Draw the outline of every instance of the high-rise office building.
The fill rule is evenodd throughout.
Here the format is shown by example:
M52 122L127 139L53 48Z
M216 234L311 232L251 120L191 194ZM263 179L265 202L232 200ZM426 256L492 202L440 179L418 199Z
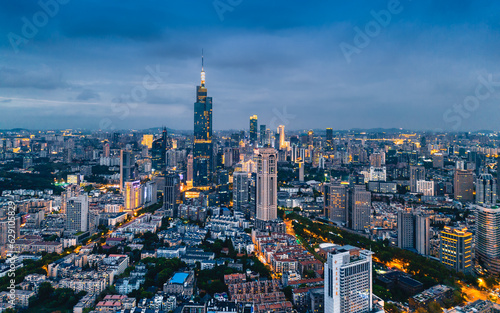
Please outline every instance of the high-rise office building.
M229 182L229 174L227 170L222 170L218 172L217 177L217 188L219 199L220 204L226 206L228 206L230 203Z
M233 209L237 211L243 211L243 206L249 204L249 178L247 172L239 171L233 172Z
M497 173L496 184L497 188L496 193L497 191L497 198L499 194L500 196L500 175L498 175L498 169L500 169L500 156L498 157L497 158L497 163L496 161L497 169Z
M398 247L402 249L414 249L415 232L415 228L414 217L410 210L405 210L403 211L398 211L397 216L398 243Z
M127 211L132 211L138 208L142 205L143 198L142 197L141 189L141 184L139 180L135 181L129 181L125 182L124 190L124 194L125 202L124 209Z
M188 184L193 182L193 174L194 168L193 170L194 163L193 165L194 161L193 154L189 154L187 158L187 167L186 180Z
M307 145L309 146L313 146L314 144L314 132L313 130L309 130L307 134Z
M351 229L358 231L364 231L369 229L371 220L371 192L366 190L365 185L356 185L349 190L348 206L348 224Z
M193 186L207 186L211 183L212 177L213 162L212 121L212 97L207 97L207 89L205 85L205 74L203 66L203 56L202 59L201 84L197 88L196 96L197 100L194 104L194 123L193 172Z
M233 148L229 147L225 147L223 150L223 160L224 168L228 168L232 167L233 163L234 163L233 158Z
M178 217L178 207L180 203L180 179L179 174L175 173L170 173L165 176L164 199L164 209L166 210L169 217Z
M166 165L166 151L170 148L170 144L168 136L167 129L164 127L162 131L161 136L155 140L153 142L151 146L151 152L152 170L159 172L164 172Z
M417 187L416 191L417 193L421 193L425 196L434 196L435 191L434 190L434 181L418 180L417 183Z
M262 147L266 147L269 143L266 140L266 125L261 124L259 127L260 127L260 144Z
M382 159L382 154L378 152L374 152L376 153L371 154L369 158L370 160L370 166L375 167L382 167L383 164Z
M444 155L441 153L434 153L432 157L433 163L433 167L436 168L443 168L444 166Z
M365 185L352 185L344 184L337 182L325 185L324 208L325 217L336 222L343 223L348 227L357 231L364 231L369 229L371 221L371 192L366 190Z
M471 273L473 269L472 254L472 233L468 231L466 227L459 227L461 228L445 226L443 231L440 232L440 240L439 257L442 264L458 272Z
M141 144L145 146L150 149L152 148L153 140L153 135L151 134L143 134L141 142Z
M253 219L255 218L256 214L257 194L256 196L257 190L257 174L255 169L255 173L249 169L245 169L247 170L242 170L250 173L248 185L249 185L249 205L245 207L247 209L243 210L246 215L247 216Z
M88 196L85 194L76 197L72 197L68 199L66 206L66 231L75 232L88 231L88 223L89 207Z
M103 146L103 157L110 157L110 146L109 142L105 142Z
M277 157L275 149L271 148L263 148L258 150L256 193L256 219L263 221L269 221L277 219Z
M476 181L476 203L483 205L495 205L497 201L497 190L496 181L491 174L480 174Z
M265 147L272 147L272 135L273 135L270 129L267 128L265 134Z
M258 120L257 115L252 115L251 117L250 115L250 120L249 137L251 144L255 144L257 141L258 133L257 135L258 124Z
M500 207L496 206L490 206L490 207L475 205L476 213L476 231L475 236L476 258L481 266L488 271L489 274L496 275L500 275Z
M325 184L324 204L325 216L332 221L340 222L345 224L347 220L346 213L347 215L348 191L348 185L343 185L339 183L333 183L329 184Z
M324 283L324 311L330 313L367 313L371 312L373 307L372 300L372 252L367 250L361 250L353 247L350 249L341 247L328 253L327 261L324 267L325 278Z
M285 127L284 125L280 125L278 126L279 142L279 150L284 149L286 148L285 139Z
M290 161L295 162L296 162L297 159L299 154L299 149L297 145L296 144L292 144L291 146L290 155Z
M418 212L413 212L408 208L397 213L397 221L398 247L404 249L412 250L423 255L428 255L430 252L430 217L422 215Z
M232 159L233 160L233 164L235 163L239 163L240 161L240 152L238 148L236 148L232 150L233 154Z
M410 191L413 192L417 192L417 181L420 180L425 180L425 168L422 166L411 166L410 169Z
M454 176L454 199L461 201L474 201L473 192L474 187L473 180L473 175L472 171L468 170L460 170L456 169Z
M387 179L387 175L386 168L385 166L381 167L370 166L369 173L369 181L386 181Z
M333 129L331 128L327 128L326 131L326 150L333 150Z
M297 177L299 182L304 182L304 162L302 159L298 158L297 158L295 162L297 166L297 172L298 170Z
M430 255L430 242L431 236L430 217L419 214L415 214L415 249L419 254L426 255Z
M122 191L125 185L125 182L129 181L134 178L133 177L134 171L133 172L133 167L134 165L132 152L127 150L120 150L120 187Z
M458 170L462 170L463 172L466 168L465 163L465 161L461 160L457 160L455 166L455 168Z
M142 184L143 204L145 205L149 205L156 204L158 199L157 198L158 184L157 182L153 180L154 181L148 181L144 184Z

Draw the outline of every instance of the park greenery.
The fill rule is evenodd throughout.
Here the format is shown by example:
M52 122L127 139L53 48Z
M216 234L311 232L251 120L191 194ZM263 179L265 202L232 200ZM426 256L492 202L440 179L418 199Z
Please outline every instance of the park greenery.
M388 241L373 241L368 238L356 233L342 229L321 221L314 221L308 218L304 217L293 211L281 211L285 218L293 221L292 225L297 237L308 251L320 243L325 242L329 242L341 245L350 245L373 251L375 261L389 266L393 266L397 265L400 269L412 275L413 278L423 283L425 289L438 284L444 284L455 288L456 289L452 299L448 303L444 303L445 306L457 305L463 302L463 296L460 291L459 280L472 285L477 285L477 279L471 275L465 275L462 273L458 273L447 268L439 262L414 253L410 251L390 246ZM401 301L407 299L407 295L398 290L392 290L390 291L374 283L374 293L382 298L386 300L397 300ZM425 309L429 312L436 312L437 308L432 307ZM388 309L394 311L393 306ZM320 260L324 261L321 257Z
M66 249L62 254L42 252L42 258L39 260L34 260L28 259L23 261L23 267L18 268L15 272L15 280L17 284L23 281L25 276L32 274L41 274L46 275L47 273L46 268L48 264L52 263L73 252L76 247L71 247ZM7 291L10 283L10 278L7 274L6 276L0 278L0 291Z
M153 258L149 257L142 260L142 261L147 267L147 272L145 278L145 282L138 291L136 290L129 294L130 297L134 297L138 300L144 298L149 298L153 296L157 291L162 289L164 284L171 278L176 271L178 271L187 265L178 258L167 259L165 258Z
M38 297L31 300L29 308L24 312L29 313L46 313L59 311L60 312L68 313L73 311L73 308L86 293L84 290L77 293L71 289L65 288L54 289L50 282L44 282L39 286Z
M313 221L294 212L286 214L286 218L293 220L293 227L297 235L305 239L308 243L312 245L326 241L341 245L350 245L370 250L374 252L377 260L385 264L395 261L401 264L404 270L414 276L414 278L422 282L426 288L430 287L439 283L444 283L450 285L454 285L454 279L460 279L459 274L446 268L445 266L438 262L407 250L389 246L388 241L373 241L361 235L321 222ZM469 279L474 280L471 276ZM460 278L465 279L465 277Z

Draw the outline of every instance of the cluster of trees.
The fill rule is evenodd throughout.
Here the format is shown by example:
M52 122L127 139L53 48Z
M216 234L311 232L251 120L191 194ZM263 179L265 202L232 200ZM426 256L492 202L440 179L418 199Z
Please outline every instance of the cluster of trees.
M345 231L334 226L322 223L316 223L309 219L299 215L295 211L286 215L286 218L294 220L293 225L297 235L312 242L319 242L323 239L315 238L312 234L322 237L340 245L351 245L366 249L371 249L382 263L398 260L403 266L406 272L410 273L417 280L424 284L424 288L428 288L438 284L444 284L456 288L451 299L447 299L442 303L446 307L454 306L462 304L464 300L463 295L460 290L457 280L461 280L469 284L477 286L477 279L471 275L467 275L450 270L439 262L422 256L407 250L400 249L396 247L390 247L388 241L376 242L357 234ZM384 299L401 300L406 300L408 296L397 290L392 292L375 284L373 286L375 294ZM441 312L442 310L438 303L433 302L426 308L419 308L420 312ZM494 286L497 281L493 278L487 278L484 282L490 286ZM388 312L398 312L395 306L389 305Z
M163 203L162 201L159 201L155 204L151 205L147 207L144 207L137 212L138 216L139 215L147 213L154 213L154 212L162 207Z
M175 272L186 266L186 264L177 258L170 259L162 258L146 258L141 261L146 264L148 270L147 271L144 283L139 290L134 291L128 296L132 297L136 297L137 300L144 298L150 298L155 294L157 290L162 288L165 282L167 282L169 278L171 278Z
M15 280L17 284L23 281L25 276L31 274L42 274L46 275L47 273L44 267L67 255L72 252L74 248L68 248L60 255L54 252L49 254L45 252L42 252L42 258L39 260L24 260L23 262L24 266L20 268L15 271ZM9 286L11 277L7 275L0 278L0 291L7 291Z
M142 244L144 245L143 249L146 250L154 250L154 249L159 247L160 245L160 240L157 234L155 233L150 232L146 232L140 237L143 241Z
M234 246L231 239L227 237L227 239L223 241L220 239L216 239L214 243L212 244L206 240L204 240L202 244L199 246L206 252L212 252L215 254L216 258L218 257L222 257L226 256L234 259L235 258L237 257L237 252L234 248ZM225 247L228 251L228 254L226 255L222 253L222 251ZM207 237L211 236L210 235L210 231L208 234L207 232Z
M238 272L235 270L224 265L222 266L217 266L211 269L201 270L196 270L197 280L197 285L200 290L200 297L207 293L211 295L216 293L227 292L228 290L227 286L224 282L224 275L232 274Z
M117 173L115 172L110 170L110 167L103 165L96 165L92 166L92 174L95 175L111 175Z
M85 291L81 291L76 294L72 289L66 288L54 289L49 282L45 282L40 285L39 289L38 298L30 300L30 308L25 312L29 313L34 312L38 313L60 311L66 312L71 310L86 293Z
M63 190L62 188L54 185L54 175L45 175L39 174L7 172L0 172L0 177L4 177L4 180L0 181L0 193L5 190L27 189L38 190L50 189L54 190L54 194L60 194Z
M394 247L390 247L387 243L374 241L360 235L354 233L348 232L334 226L322 223L316 223L309 219L292 212L285 216L289 219L296 220L293 224L295 232L300 236L314 243L323 241L321 239L315 238L309 234L314 234L340 245L351 245L366 249L371 249L379 260L384 263L393 260L398 260L403 263L406 271L411 274L427 288L439 283L445 283L453 286L455 279L459 277L456 272L450 270L440 263L409 251Z
M272 277L271 269L260 261L257 257L253 256L250 258L251 262L249 263L254 263L250 266L248 266L249 269L254 272L259 273L260 277L271 279ZM244 265L248 264L246 261L247 257L243 257L242 260Z

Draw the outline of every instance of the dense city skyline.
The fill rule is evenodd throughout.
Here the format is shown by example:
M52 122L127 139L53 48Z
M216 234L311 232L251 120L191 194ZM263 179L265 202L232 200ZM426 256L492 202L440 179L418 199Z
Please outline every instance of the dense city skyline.
M243 1L201 3L195 7L184 3L166 4L82 3L61 1L57 8L47 8L50 18L34 21L45 9L36 3L2 3L0 28L6 33L0 40L0 54L4 63L0 70L0 104L3 116L0 120L0 129L21 127L33 129L70 128L142 129L165 125L172 129L189 130L192 124L192 100L198 79L201 49L205 49L205 67L208 87L214 99L214 129L241 129L250 115L257 114L262 124L270 125L276 118L290 130L332 127L336 129L401 127L419 130L497 130L493 116L498 116L498 93L497 18L498 4L488 0L479 4L468 1L436 3L431 2L383 1L375 3L360 1L344 4L317 3L294 7L283 2L268 3ZM148 81L146 92L141 87L146 76ZM125 100L135 93L137 101ZM105 14L114 11L120 14Z
M357 0L345 3L316 2L300 5L280 0L274 2L234 0L169 2L37 0L0 3L0 108L0 312L219 313L500 313L500 130L495 122L500 113L500 74L498 48L500 4L488 0L477 3L470 1Z

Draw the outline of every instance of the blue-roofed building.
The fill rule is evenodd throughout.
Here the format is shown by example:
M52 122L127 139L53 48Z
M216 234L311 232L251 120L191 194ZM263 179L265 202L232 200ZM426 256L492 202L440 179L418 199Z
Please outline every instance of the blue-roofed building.
M184 282L189 275L188 273L180 272L176 273L175 273L173 277L169 280L169 283L178 284L184 284Z
M185 296L189 297L193 295L195 279L193 270L189 272L176 272L169 281L164 284L163 290L166 294L178 296Z

